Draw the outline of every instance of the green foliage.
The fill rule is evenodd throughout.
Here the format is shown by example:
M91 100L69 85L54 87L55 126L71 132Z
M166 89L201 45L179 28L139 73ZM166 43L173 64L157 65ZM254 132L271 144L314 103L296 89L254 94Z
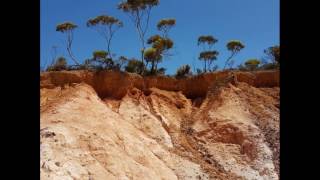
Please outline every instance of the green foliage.
M252 70L256 70L261 62L257 59L250 59L246 61L245 64L246 68L252 71Z
M202 45L204 51L200 52L198 59L204 61L204 72L207 72L207 69L211 70L210 69L210 67L214 60L216 60L218 55L219 55L219 52L215 50L211 50L212 46L219 41L211 35L203 35L198 38L198 42L197 44L198 46ZM208 68L207 67L208 65Z
M74 24L70 22L64 22L66 23L59 24L57 25L56 30L57 31L64 33L67 35L67 51L72 60L78 65L79 65L79 63L73 55L71 48L73 40L73 31L76 27L77 29L77 25Z
M152 36L147 40L147 44L152 44L156 42L161 40L163 38L159 35L157 34Z
M157 72L156 65L158 63L162 60L162 55L161 57L160 51L154 48L149 48L145 50L144 55L145 59L147 63L150 62L151 62L152 67L151 65L150 75L151 74L155 74Z
M151 74L157 72L157 64L162 60L164 56L168 55L168 51L173 47L173 42L172 40L168 38L164 38L159 35L154 35L149 38L147 42L148 44L152 44L152 47L145 50L144 53L144 57L147 63L151 62Z
M148 28L150 17L151 9L159 4L159 0L125 0L118 5L118 9L119 9L128 14L128 15L134 24L134 28L135 27L137 31L142 45L141 58L141 62L144 63L144 59L145 41L145 36Z
M110 58L107 57L108 53L106 51L102 50L97 50L93 52L93 57L90 59L86 60L86 64L87 68L89 66L94 69L99 70L107 70L114 69L115 67L114 61Z
M67 31L71 31L75 29L76 27L77 29L77 25L76 25L71 22L67 22L59 24L56 26L56 31L62 32L62 33Z
M87 22L87 26L90 27L100 25L109 25L107 26L112 25L122 27L123 25L123 23L118 19L114 17L106 15L101 15L99 16L98 16L94 18L88 20Z
M102 50L96 50L98 51L94 51L93 54L93 59L96 60L103 59L107 57L108 53L106 51Z
M125 12L130 12L142 10L146 9L146 8L155 6L159 4L159 0L126 0L118 5L118 9L119 9Z
M174 19L162 19L158 22L157 27L159 31L162 31L164 29L169 28L175 25L176 24L176 20Z
M168 38L162 38L161 36L157 35L153 36L148 39L148 44L152 44L152 47L156 49L161 53L159 54L163 54L173 47L174 44L172 40Z
M93 28L98 32L106 39L107 43L107 47L108 55L110 55L110 58L112 58L110 49L111 41L115 33L119 28L123 27L123 23L118 19L114 17L106 15L100 15L87 21L87 26L91 28Z
M232 40L228 42L227 45L227 49L230 51L235 53L238 52L246 46L240 41L238 40Z
M129 59L127 66L125 66L125 70L128 72L141 74L144 70L144 64L140 61L135 59L131 59L130 61Z
M265 50L264 51L265 55L266 53L267 59L269 59L273 62L275 62L279 64L280 64L280 46L277 45L275 46L270 47Z
M202 44L206 44L210 46L218 42L218 40L212 36L210 35L203 35L199 37L198 40L198 46Z
M58 57L54 64L48 67L47 70L48 71L57 71L66 70L67 68L67 62L65 58L63 57Z
M228 65L231 70L232 68L233 63L234 65L234 61L232 61L232 58L244 48L245 48L245 46L241 41L237 40L232 40L228 42L227 45L226 44L228 50L231 51L231 54L226 61L223 69L225 69L227 65Z
M154 48L149 48L145 50L144 53L145 60L148 62L155 62L153 61L157 62L161 60L162 58L161 54L160 54L158 49Z
M212 60L216 60L218 55L219 55L219 52L214 50L212 51L205 51L201 52L199 56L199 60L203 60L205 61Z
M190 75L191 73L191 67L188 65L184 65L180 67L179 67L176 72L175 77L177 78L181 78L187 76L185 75Z
M171 28L175 26L176 22L176 20L174 19L162 19L158 22L157 27L157 29L162 32L163 32L163 35L164 37L168 37L168 33Z

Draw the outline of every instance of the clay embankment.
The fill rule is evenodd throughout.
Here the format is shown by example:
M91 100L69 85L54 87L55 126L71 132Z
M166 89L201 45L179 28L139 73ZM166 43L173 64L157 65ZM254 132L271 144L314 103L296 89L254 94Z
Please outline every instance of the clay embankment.
M40 132L41 142L41 179L173 179L219 179L223 180L246 179L262 179L279 180L279 174L279 72L236 73L236 81L223 81L229 77L228 73L224 72L208 74L190 78L178 80L166 77L142 77L134 74L110 72L96 73L81 71L72 72L53 72L41 74L41 108Z

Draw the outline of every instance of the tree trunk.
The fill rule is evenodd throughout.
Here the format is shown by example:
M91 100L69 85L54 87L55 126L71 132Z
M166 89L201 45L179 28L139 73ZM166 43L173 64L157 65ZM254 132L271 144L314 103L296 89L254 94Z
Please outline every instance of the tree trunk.
M155 61L152 61L151 73L154 73Z

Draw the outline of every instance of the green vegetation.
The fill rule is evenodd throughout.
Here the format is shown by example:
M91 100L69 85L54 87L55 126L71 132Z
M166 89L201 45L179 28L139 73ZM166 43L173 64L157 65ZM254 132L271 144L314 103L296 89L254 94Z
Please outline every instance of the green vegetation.
M203 71L206 72L207 72L207 70L211 71L211 66L213 62L214 61L216 60L218 55L219 55L219 52L215 50L212 50L212 46L219 41L211 35L203 36L205 35L198 37L198 46L202 46L203 51L201 52L200 53L198 59L203 61L204 63L204 67Z
M228 66L230 67L228 68L232 68L232 67L234 63L234 61L232 61L232 58L237 54L245 47L243 43L241 41L237 40L232 40L227 43L227 48L230 52L231 50L231 55L229 57L226 61L223 69L225 69L227 65Z
M250 59L246 61L245 64L246 68L252 71L257 69L259 65L261 62L257 59Z
M144 64L140 61L136 59L132 58L134 59L129 60L129 61L126 67L125 68L126 71L128 72L141 74L144 70Z
M126 13L134 24L134 26L138 32L142 47L141 52L141 60L142 64L144 64L144 60L145 42L145 36L148 29L149 21L152 8L158 5L159 4L159 0L126 0L118 5L118 9L119 9Z
M58 31L67 35L67 51L71 59L78 65L80 64L76 59L73 54L72 51L71 46L72 48L73 36L73 32L76 27L77 29L77 25L74 24L70 22L64 22L66 23L59 24L57 25L56 30L57 31Z
M111 41L115 33L119 28L123 27L123 23L121 21L114 17L105 15L100 15L87 21L87 26L96 30L107 42L107 51L109 55L109 59L110 57L112 60L111 48L110 50Z
M273 46L271 47L270 47L264 50L265 55L266 53L266 58L264 59L268 60L272 60L270 61L275 64L280 65L280 46Z
M176 72L175 77L178 78L182 78L188 76L186 75L190 75L192 74L190 70L191 70L190 66L188 65L184 65L180 67L179 67Z
M80 64L73 54L72 49L74 30L79 27L75 24L69 21L57 25L55 30L66 35L66 48L68 55L75 64L68 66L67 61L64 57L57 58L57 47L53 45L52 54L52 60L45 71L76 70L84 69L89 70L110 70L125 71L133 73L137 73L143 75L165 75L166 68L162 67L158 69L159 63L173 55L171 51L175 44L169 34L171 29L176 26L176 20L173 18L164 18L159 20L156 25L159 34L152 35L146 40L146 35L149 27L151 12L153 8L159 5L160 0L125 0L116 7L126 14L133 23L134 27L138 34L141 45L141 59L132 58L130 59L124 56L117 56L111 52L111 43L116 32L123 27L122 21L110 15L100 15L88 20L86 26L98 32L106 41L106 50L97 50L92 53L92 57L85 60ZM212 48L219 40L211 35L200 35L197 40L197 44L201 49L197 58L203 63L203 69L193 67L194 73L199 74L216 71L218 67L215 63L218 59L220 52ZM280 65L280 45L275 45L263 50L265 57L258 59L250 59L239 65L237 69L241 71L268 70L275 69L279 69ZM222 69L232 69L235 62L234 57L246 46L239 40L231 40L226 44L227 50L231 53L225 61ZM190 65L186 64L176 69L175 78L182 78L193 74L192 73ZM41 67L42 72L45 67Z
M176 25L176 20L171 18L172 19L163 19L159 21L157 25L157 29L163 33L163 37L168 38L169 34L168 34L170 29Z
M67 70L67 62L65 58L64 57L60 57L58 58L57 58L53 64L49 66L48 67L46 71L56 71Z

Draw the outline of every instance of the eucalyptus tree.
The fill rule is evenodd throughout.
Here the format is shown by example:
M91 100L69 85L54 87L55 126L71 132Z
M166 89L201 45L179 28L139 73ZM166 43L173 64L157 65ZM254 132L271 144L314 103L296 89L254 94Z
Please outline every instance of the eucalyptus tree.
M78 28L77 27L77 25L76 25L71 22L67 22L59 24L56 27L56 31L66 34L67 38L66 39L67 47L67 51L70 57L76 64L76 65L80 65L81 64L77 61L72 52L72 48L73 36L74 29Z
M230 62L232 62L232 65L234 61L231 61L232 58L242 50L245 46L241 41L237 40L232 40L227 43L227 48L230 52L231 50L231 54L226 61L223 69L225 69L228 64L230 67Z
M62 57L58 57L54 62L55 63L47 67L47 71L57 71L66 70L67 68L67 62L65 58L61 56Z
M204 72L207 72L207 64L209 70L212 68L210 67L214 60L216 60L218 55L219 55L219 52L215 50L212 50L213 45L219 41L211 35L203 35L198 38L198 46L201 46L203 50L204 51L200 52L198 59L204 61Z
M171 18L167 19L162 19L158 22L157 27L158 30L161 31L164 38L168 38L170 29L176 25L176 20Z
M203 60L205 65L204 66L204 72L207 72L207 68L206 67L208 61L208 70L210 70L210 66L214 60L216 60L218 55L219 55L218 51L214 50L210 51L205 51L201 52L198 59L201 60Z
M134 24L135 27L138 33L142 48L141 51L141 62L144 63L145 40L145 37L148 29L151 11L153 7L157 6L159 4L159 0L125 0L118 5L118 9L119 9L126 13Z
M188 65L183 65L179 67L176 71L175 77L177 78L181 78L187 76L185 75L190 75L192 74L191 69L191 67L187 64Z
M89 58L90 64L93 64L96 68L101 69L112 69L114 64L113 60L110 58L106 56L108 56L108 52L107 52L103 50L98 50L94 51L92 55L94 56L90 59ZM95 65L96 64L98 65Z
M270 47L265 50L264 51L265 55L266 54L267 59L272 61L273 62L277 62L275 63L280 64L280 46L276 45L271 47Z
M148 44L152 45L152 47L147 49L144 54L147 63L146 66L148 66L148 63L151 62L151 73L153 73L157 72L157 66L162 60L164 56L168 56L169 54L169 50L173 47L173 43L174 44L172 40L168 38L164 38L159 35L154 35L149 38L147 42Z
M130 59L125 67L125 71L133 73L137 73L140 74L144 71L144 67L145 68L143 63L139 60L133 58L131 59Z
M144 56L147 63L151 62L151 66L150 73L152 74L156 73L157 70L156 65L157 64L162 61L162 56L158 49L152 47L147 49L146 49L144 53Z
M250 59L246 61L245 64L246 68L252 71L258 68L258 67L261 62L257 59Z
M87 21L87 27L89 27L95 30L106 40L107 44L107 51L110 58L112 58L112 55L110 47L111 43L111 41L116 31L123 27L123 23L118 19L114 17L106 15L100 15Z

